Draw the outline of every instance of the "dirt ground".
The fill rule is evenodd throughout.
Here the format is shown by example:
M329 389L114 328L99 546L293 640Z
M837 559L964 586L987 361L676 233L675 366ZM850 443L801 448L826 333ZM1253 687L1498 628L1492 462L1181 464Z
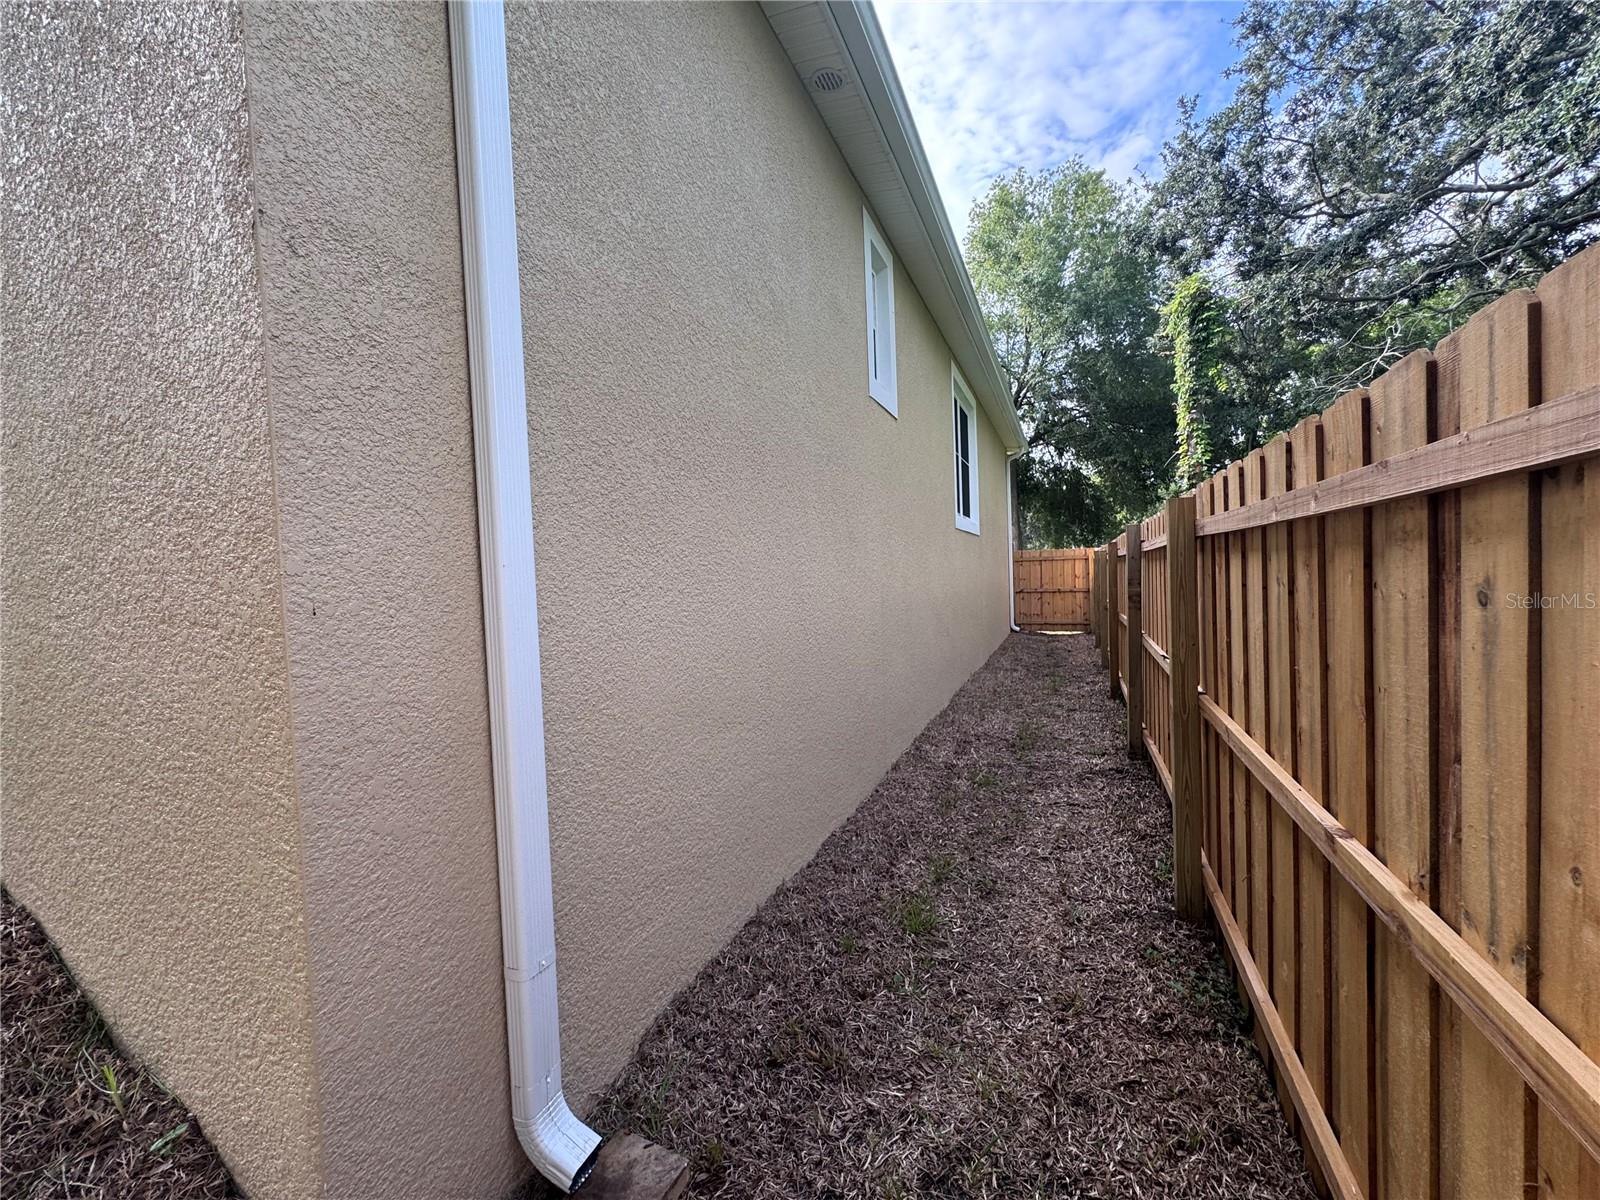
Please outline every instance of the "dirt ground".
M691 1196L740 1198L1079 1197L1312 1199L1298 1148L1283 1121L1212 935L1179 923L1171 909L1167 802L1146 768L1125 759L1122 708L1111 701L1089 638L1013 635L904 754L870 798L667 1008L592 1119L602 1131L637 1130L692 1159ZM182 1103L118 1050L31 918L7 896L0 900L3 1109L0 1113L0 1195L198 1200L237 1195L225 1168Z
M225 1166L204 1138L197 1120L151 1075L121 1053L30 915L6 894L0 892L0 1096L0 1195L17 1200L102 1198L108 1200L210 1200L237 1195Z
M1122 706L1111 701L1089 637L1014 634L909 748L872 795L667 1008L593 1118L601 1130L635 1129L691 1158L699 1197L1269 1197L1314 1196L1212 935L1178 922L1171 905L1168 804L1147 768L1126 760Z

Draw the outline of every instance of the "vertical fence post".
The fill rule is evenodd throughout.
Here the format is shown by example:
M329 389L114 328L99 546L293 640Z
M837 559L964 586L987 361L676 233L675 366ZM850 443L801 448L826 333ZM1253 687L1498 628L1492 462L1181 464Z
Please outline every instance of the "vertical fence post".
M1201 723L1198 695L1199 642L1196 517L1196 502L1193 493L1174 497L1167 504L1167 565L1171 715L1170 719L1173 822L1173 871L1177 910L1183 919L1198 922L1204 918L1205 900L1201 867L1202 786L1201 765Z
M1143 742L1144 713L1143 696L1143 666L1142 575L1141 526L1135 521L1126 527L1127 631L1127 709L1128 751L1130 758L1139 759L1146 753Z
M1101 632L1100 628L1098 599L1101 580L1098 550L1090 549L1088 557L1090 588L1089 599L1089 622L1097 650L1101 645Z
M1099 633L1099 649L1103 669L1109 663L1109 653L1108 648L1109 632L1105 623L1106 595L1110 585L1109 572L1103 548L1096 550L1096 562L1099 585L1096 597L1096 616Z
M1096 550L1097 570L1100 582L1096 597L1096 616L1099 633L1099 646L1102 669L1108 668L1110 661L1110 632L1107 620L1107 600L1112 582L1111 567L1107 560L1105 548L1101 547Z

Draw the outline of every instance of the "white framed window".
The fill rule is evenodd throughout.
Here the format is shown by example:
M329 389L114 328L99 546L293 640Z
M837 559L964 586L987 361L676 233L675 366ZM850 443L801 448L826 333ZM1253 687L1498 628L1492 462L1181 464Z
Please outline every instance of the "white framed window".
M897 416L896 365L893 258L887 244L867 211L863 209L865 266L866 322L869 395L890 413Z
M979 493L977 427L974 404L970 389L953 361L951 371L955 491L955 527L973 534L979 534Z

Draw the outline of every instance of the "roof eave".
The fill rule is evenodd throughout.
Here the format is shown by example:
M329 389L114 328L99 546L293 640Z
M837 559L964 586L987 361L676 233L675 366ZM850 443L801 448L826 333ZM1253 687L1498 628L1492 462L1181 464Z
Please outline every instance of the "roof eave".
M867 0L795 1L766 0L762 7L813 102L950 347L958 363L1009 453L1026 447L1026 438L988 335L987 326L919 138L875 13ZM829 34L854 85L820 100L807 81L818 63L819 39ZM867 128L877 136L862 136Z

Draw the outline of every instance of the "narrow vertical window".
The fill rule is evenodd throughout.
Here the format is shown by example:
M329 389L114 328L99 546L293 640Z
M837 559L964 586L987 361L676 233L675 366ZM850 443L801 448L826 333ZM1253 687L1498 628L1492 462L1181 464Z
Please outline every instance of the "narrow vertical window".
M955 524L957 528L975 534L979 534L977 437L974 404L969 390L959 372L952 363L952 384L953 438L955 478Z
M892 254L867 211L863 210L865 263L866 340L869 395L890 413L897 415L894 303L893 286L894 272Z

